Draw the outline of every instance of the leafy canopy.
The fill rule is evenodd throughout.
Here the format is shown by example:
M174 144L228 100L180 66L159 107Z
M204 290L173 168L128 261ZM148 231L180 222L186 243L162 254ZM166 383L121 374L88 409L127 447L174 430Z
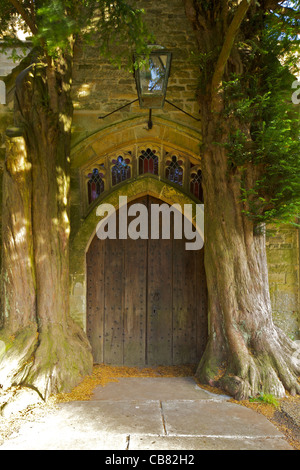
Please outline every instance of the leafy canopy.
M132 51L134 50L139 53L145 52L145 45L153 39L147 30L143 21L143 10L131 6L124 0L23 0L1 0L0 7L0 34L5 44L23 45L18 39L18 30L28 34L34 46L40 47L48 57L56 57L59 53L68 51L70 46L70 38L80 37L85 43L98 46L101 55L113 56L115 61L120 64L121 60L125 58L130 63L132 59ZM122 47L126 42L126 48Z
M245 33L236 44L243 64L243 74L229 73L223 83L223 89L225 105L222 117L231 125L230 137L226 143L230 171L239 171L241 178L242 201L244 205L244 212L258 225L265 222L284 223L294 223L300 212L300 106L295 104L292 98L296 84L300 93L300 82L296 78L300 70L300 19L297 15L297 10L293 10L295 15L286 16L271 12L261 15L261 11L249 18L245 27ZM258 176L254 181L249 176L249 171Z

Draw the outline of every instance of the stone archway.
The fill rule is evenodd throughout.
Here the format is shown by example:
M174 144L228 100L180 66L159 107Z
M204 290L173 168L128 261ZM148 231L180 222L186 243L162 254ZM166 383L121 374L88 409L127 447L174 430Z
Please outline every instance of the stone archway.
M72 185L73 205L71 209L71 219L72 223L70 245L70 314L87 332L86 314L87 308L87 283L86 254L94 238L99 218L97 214L98 204L107 203L117 208L119 201L119 195L126 195L129 202L139 197L147 195L155 197L161 201L170 204L178 204L183 208L184 204L196 204L197 200L189 189L189 179L191 163L197 172L201 165L201 159L199 155L200 135L196 130L156 117L155 126L150 131L146 129L142 117L102 129L86 138L74 146L71 157L72 167ZM154 146L160 159L159 175L149 174L140 175L136 153L136 167L132 166L131 179L114 186L113 181L109 184L113 159L120 155L126 158L124 151L142 148L150 142ZM104 177L105 183L105 191L93 203L89 205L87 188L88 174L94 168L99 168L103 162L105 167ZM169 151L178 156L177 161L183 157L184 167L184 184L180 186L167 179L163 169L167 161L167 155ZM133 160L129 163L134 164Z
M166 365L198 363L203 353L207 338L207 305L203 250L191 251L185 249L185 238L175 239L172 229L169 238L165 239L112 239L101 240L95 235L88 249L86 258L87 266L87 334L91 344L95 362L117 365ZM150 215L151 204L161 204L161 200L147 195L131 201L146 206Z

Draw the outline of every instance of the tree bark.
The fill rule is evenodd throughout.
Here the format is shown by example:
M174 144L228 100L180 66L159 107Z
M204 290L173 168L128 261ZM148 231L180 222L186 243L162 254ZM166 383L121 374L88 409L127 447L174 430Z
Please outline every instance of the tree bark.
M276 396L284 396L286 389L292 394L300 393L300 385L297 379L300 372L300 362L295 353L295 344L273 323L268 280L268 270L265 246L265 234L261 231L256 231L252 221L244 215L240 187L241 174L238 169L229 168L225 147L221 144L226 142L228 137L227 123L222 120L219 114L211 111L212 107L208 99L207 104L202 100L203 136L204 142L202 164L205 211L205 266L208 288L209 310L209 340L206 350L197 370L197 375L201 381L220 387L239 400L262 393L270 393ZM247 169L248 177L255 179L256 167L249 165Z
M45 63L34 64L20 74L16 82L15 118L19 136L9 138L4 176L3 219L3 306L3 328L0 334L1 338L6 344L6 353L0 365L0 383L6 387L12 384L22 384L33 386L45 399L53 392L70 390L83 376L91 372L92 358L89 343L83 331L69 316L69 185L70 141L72 114L72 104L70 95L71 65L70 58L61 57Z
M242 129L235 117L224 117L224 107L223 82L237 76L242 80L244 65L236 44L238 40L251 42L261 34L266 4L259 5L255 2L242 2L238 3L218 2L210 4L193 0L183 0L186 14L193 28L201 57L206 57L208 61L202 74L203 84L198 94L202 123L202 178L205 212L205 263L208 291L209 340L196 374L203 382L219 386L238 399L248 398L261 392L283 397L286 389L293 394L300 393L298 378L300 371L300 360L295 343L273 324L268 279L268 271L265 247L265 236L244 213L240 180L244 178L249 189L253 188L263 169L249 161L241 167L230 166L225 144L230 141L230 129L239 129L250 136L250 129Z

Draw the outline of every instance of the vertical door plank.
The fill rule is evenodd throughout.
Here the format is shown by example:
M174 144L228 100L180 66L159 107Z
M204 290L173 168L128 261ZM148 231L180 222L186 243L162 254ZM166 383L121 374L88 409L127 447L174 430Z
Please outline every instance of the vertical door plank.
M186 250L185 247L185 239L180 240L174 240L173 243L173 364L179 364L196 363L196 342L197 334L196 330L197 324L197 309L195 305L196 291L197 289L195 275L195 271L196 261L195 252Z
M105 266L105 311L104 356L104 361L106 364L119 365L123 365L123 284L124 262L124 240L105 239L105 257L106 261Z
M87 271L87 335L91 345L92 349L94 363L103 363L103 340L104 318L104 267L105 263L104 254L104 242L100 241L96 235L90 245L90 246L86 255Z
M168 365L172 364L172 240L154 239L149 238L148 243L148 285L147 308L147 363L150 365L159 365L161 364ZM158 204L162 202L152 197L148 197L149 217L151 216L151 211L150 204Z
M145 364L146 323L147 264L147 239L141 239L133 240L129 238L125 241L124 289L124 364L133 366ZM147 198L141 198L132 202L134 203L142 203L147 204ZM128 224L134 217L128 217Z

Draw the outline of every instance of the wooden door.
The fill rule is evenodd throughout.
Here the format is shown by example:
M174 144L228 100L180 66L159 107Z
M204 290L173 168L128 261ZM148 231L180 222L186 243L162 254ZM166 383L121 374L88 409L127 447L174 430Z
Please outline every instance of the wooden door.
M148 208L149 238L134 240L130 239L100 240L95 236L87 253L87 334L92 347L95 363L102 363L118 365L164 365L194 363L198 362L203 354L207 338L207 300L204 267L203 250L191 251L185 249L185 239L173 239L173 225L171 225L171 239L151 239L151 204L161 204L162 202L148 195L131 203L143 203Z

